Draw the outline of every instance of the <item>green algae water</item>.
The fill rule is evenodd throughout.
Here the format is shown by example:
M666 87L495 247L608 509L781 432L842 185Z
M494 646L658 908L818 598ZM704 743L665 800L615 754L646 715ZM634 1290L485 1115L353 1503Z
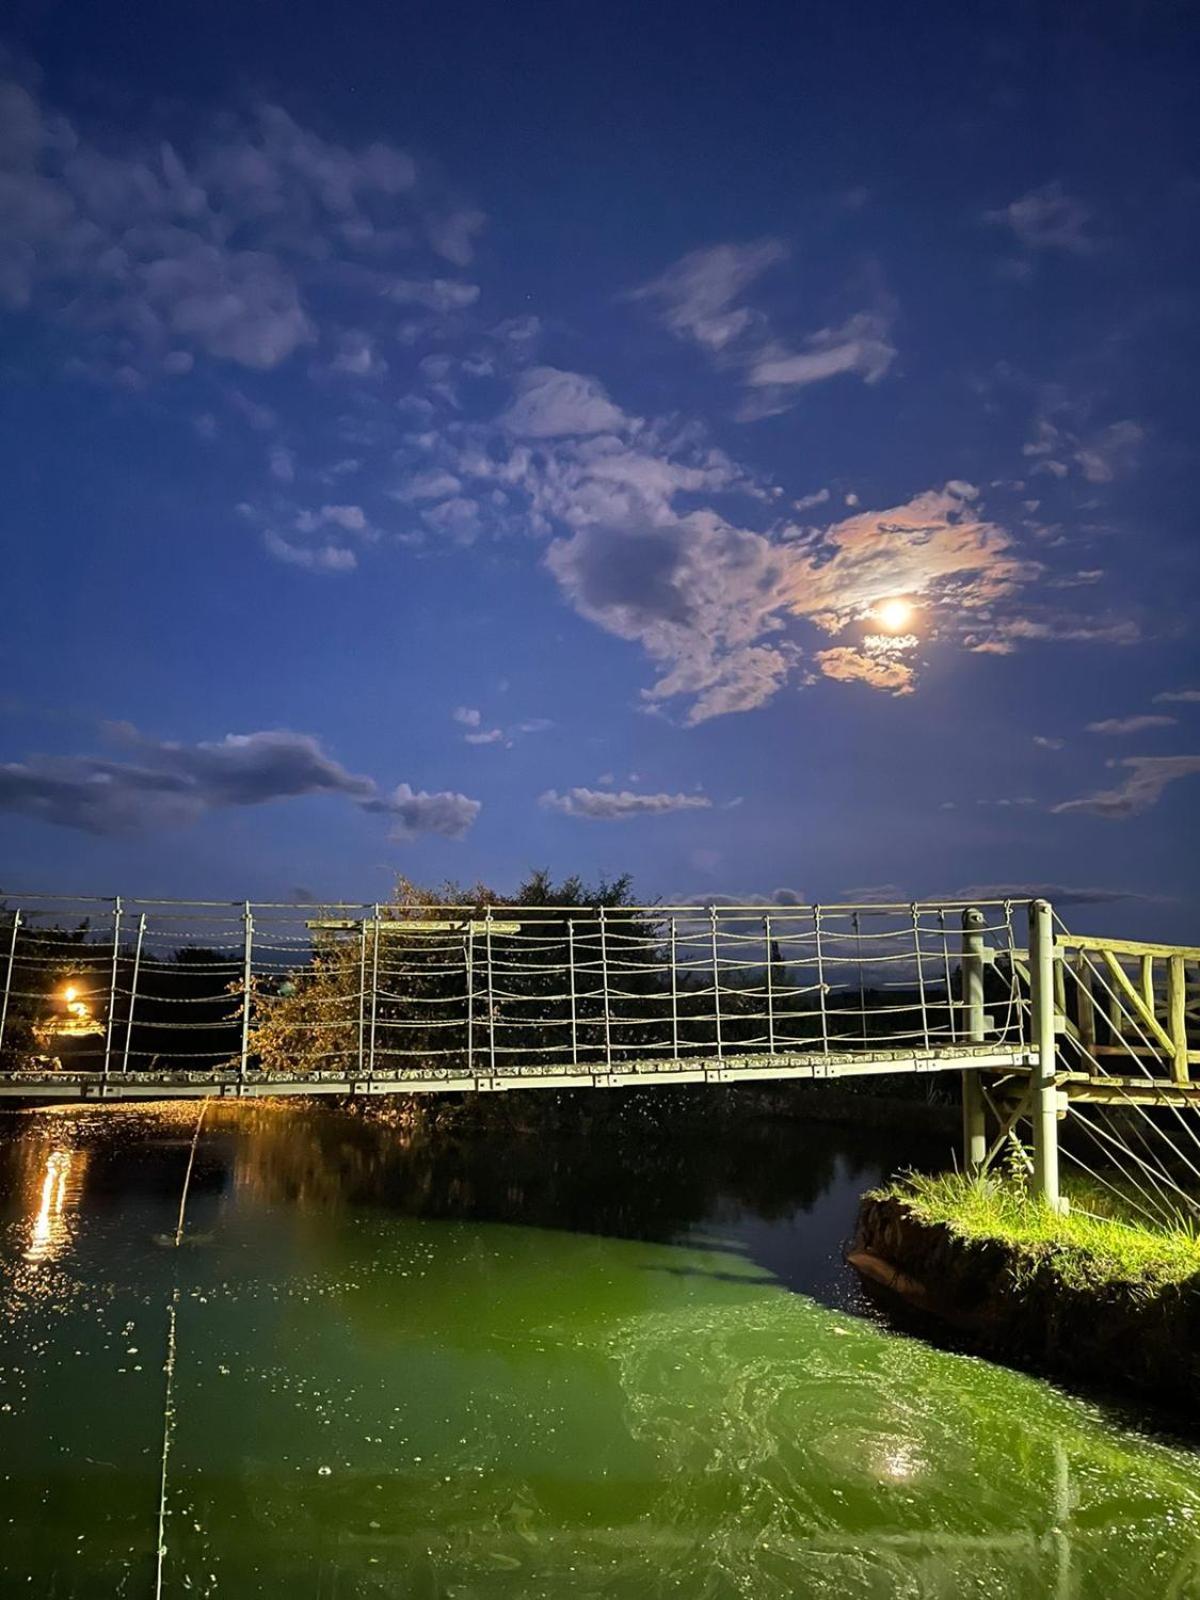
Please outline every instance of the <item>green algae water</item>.
M173 1244L198 1107L43 1111L2 1118L0 1158L4 1278L0 1389L0 1594L54 1597L204 1595L441 1600L861 1597L1051 1597L1200 1596L1200 1454L1138 1433L1125 1420L1043 1382L898 1334L876 1317L840 1257L860 1192L914 1152L801 1122L640 1127L636 1111L573 1129L417 1134L321 1106L210 1106L198 1138L181 1247Z

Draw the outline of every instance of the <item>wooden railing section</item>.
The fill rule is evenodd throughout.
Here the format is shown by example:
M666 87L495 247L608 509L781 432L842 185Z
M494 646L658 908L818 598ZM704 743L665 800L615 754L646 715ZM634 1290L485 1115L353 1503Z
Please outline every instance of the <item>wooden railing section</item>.
M1200 948L1063 933L1056 940L1061 955L1056 972L1056 997L1059 1010L1068 1021L1065 964L1069 962L1073 978L1073 1028L1083 1049L1097 1060L1106 1056L1143 1057L1167 1062L1173 1082L1183 1087L1190 1083L1190 1066L1200 1065L1200 1049L1191 1048L1191 1037L1200 1032Z

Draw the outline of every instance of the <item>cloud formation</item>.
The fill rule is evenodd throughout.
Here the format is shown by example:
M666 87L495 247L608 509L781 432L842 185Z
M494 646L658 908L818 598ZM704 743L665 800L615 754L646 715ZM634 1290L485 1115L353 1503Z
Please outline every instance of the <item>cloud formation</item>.
M539 796L539 804L545 809L588 820L615 821L640 816L653 816L682 811L711 808L711 802L707 797L695 794L641 793L622 791L595 790L577 786L561 794L552 789Z
M871 385L884 376L898 352L890 340L890 316L884 307L855 312L837 326L826 327L808 335L794 349L773 333L766 314L738 302L746 290L767 271L787 258L788 250L781 240L767 238L744 245L722 244L689 253L652 281L631 292L627 298L648 303L675 337L696 343L722 367L738 370L740 381L749 391L735 414L741 421L754 421L786 410L806 386L851 373Z
M984 221L1008 228L1019 244L1029 251L1058 251L1079 255L1091 255L1100 245L1091 230L1093 212L1084 202L1066 192L1060 182L1055 181L1021 196L1004 207L984 213Z
M1149 810L1158 802L1167 786L1183 778L1200 773L1200 755L1180 755L1160 757L1127 757L1113 764L1127 774L1117 786L1093 794L1062 802L1052 808L1055 813L1085 812L1115 820L1122 820Z
M858 512L817 535L785 542L733 525L712 511L692 511L635 531L599 522L549 546L546 562L577 610L610 632L640 642L663 671L645 697L651 704L686 697L689 723L762 705L775 694L801 659L803 646L783 633L796 620L834 637L852 631L855 642L834 642L813 657L818 670L831 678L861 681L884 691L906 693L915 682L914 640L859 633L859 626L881 599L902 594L926 607L927 625L952 641L994 614L994 608L1017 591L1033 570L1015 555L1008 534L977 514L972 486L954 483L883 512Z
M744 245L725 244L694 251L680 259L654 280L631 292L628 299L649 302L658 312L663 322L678 338L692 340L710 352L718 353L749 332L756 322L756 314L748 308L733 304L756 279L788 256L787 247L778 239L767 238Z
M624 413L610 401L603 387L596 379L551 367L536 367L521 375L517 380L515 397L499 419L500 426L513 435L534 439L551 439L571 435L582 436L623 430L628 423Z
M34 756L23 762L0 764L0 808L60 826L100 835L134 833L192 824L210 812L314 795L342 795L365 812L390 818L394 837L409 838L429 832L460 838L481 811L480 803L459 794L414 792L406 783L385 794L373 779L351 773L326 753L314 737L285 730L226 735L223 739L189 745L148 739L126 725L110 725L109 734L131 750L128 759L91 756Z
M1091 733L1112 736L1124 736L1176 725L1177 718L1169 715L1144 714L1120 718L1111 718L1088 723L1085 730Z
M126 379L187 373L198 356L258 371L273 369L323 336L313 307L318 297L330 308L331 368L360 376L379 364L368 331L335 326L352 306L411 305L430 315L447 314L473 302L478 289L446 278L413 278L410 263L423 255L465 266L481 214L452 204L407 152L381 142L353 148L331 142L304 128L279 107L263 103L246 116L226 115L197 132L186 149L164 141L92 138L15 81L0 81L0 307L69 322L82 342L84 367Z

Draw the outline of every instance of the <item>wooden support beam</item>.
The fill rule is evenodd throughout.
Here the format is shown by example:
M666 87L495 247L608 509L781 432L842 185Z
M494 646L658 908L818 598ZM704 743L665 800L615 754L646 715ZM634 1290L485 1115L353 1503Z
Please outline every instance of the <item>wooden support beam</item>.
M1113 953L1106 949L1102 953L1106 965L1120 994L1127 1000L1135 1017L1144 1027L1147 1033L1161 1045L1169 1058L1174 1059L1174 1044L1170 1035L1161 1025L1152 1011L1148 1010L1141 995Z
M1187 1033L1185 961L1183 955L1172 955L1168 960L1167 1007L1168 1030L1172 1045L1172 1066L1174 1079L1177 1084L1186 1085L1189 1080L1189 1054Z

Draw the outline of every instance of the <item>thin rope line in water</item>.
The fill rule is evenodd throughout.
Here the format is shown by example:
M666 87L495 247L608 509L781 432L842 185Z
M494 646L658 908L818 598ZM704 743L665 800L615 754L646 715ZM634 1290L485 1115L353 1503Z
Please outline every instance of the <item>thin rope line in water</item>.
M168 1463L174 1428L175 1409L173 1392L177 1349L177 1314L180 1297L178 1254L184 1232L187 1199L203 1121L209 1102L207 1098L201 1104L194 1131L182 1188L176 1228L172 1247L175 1252L174 1271L175 1280L168 1308L167 1350L164 1371L166 1376L164 1399L163 1432L160 1471L160 1491L157 1523L156 1566L154 1593L155 1600L162 1600L166 1550L165 1533Z

